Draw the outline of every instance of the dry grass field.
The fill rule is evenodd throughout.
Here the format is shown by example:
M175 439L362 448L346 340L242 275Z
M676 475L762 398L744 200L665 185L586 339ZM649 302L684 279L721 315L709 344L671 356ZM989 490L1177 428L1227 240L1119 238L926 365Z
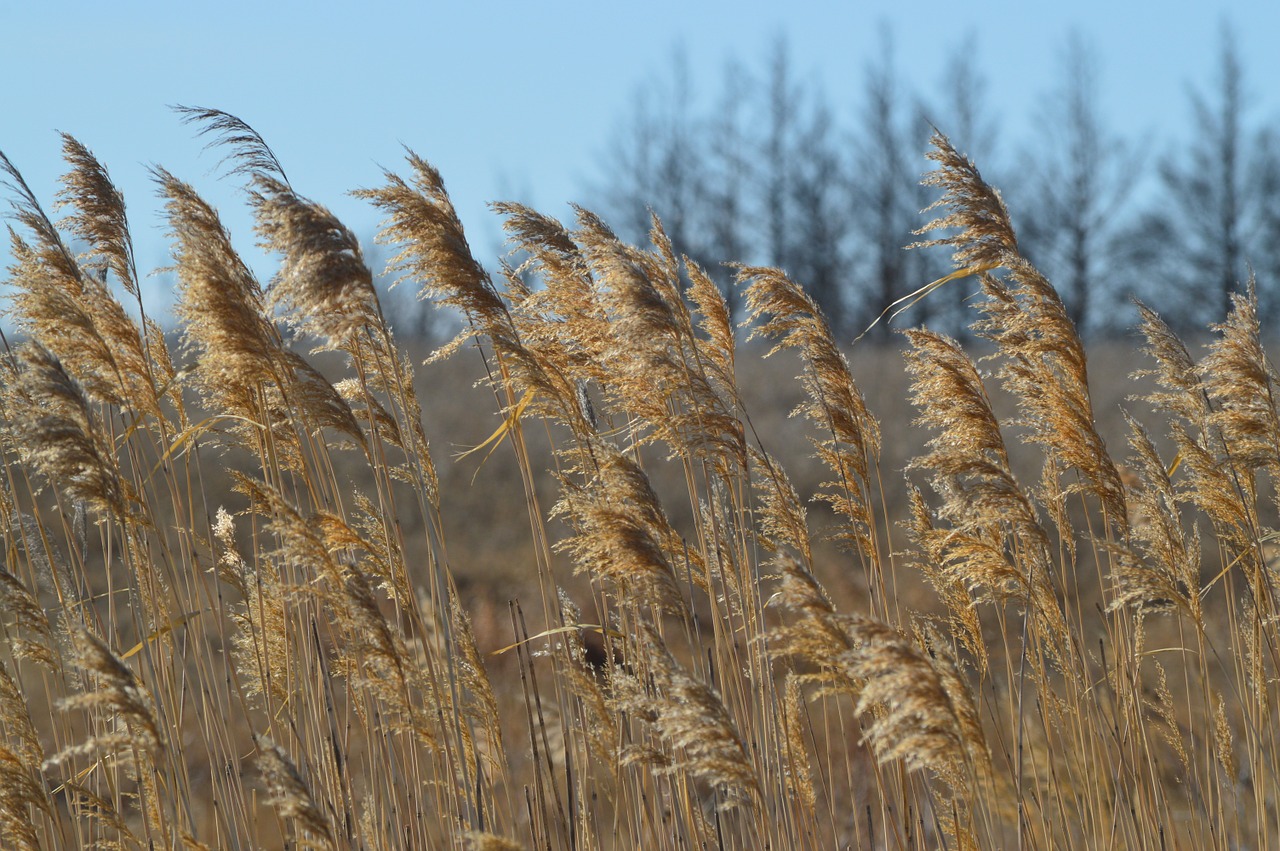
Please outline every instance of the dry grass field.
M1204 346L1187 347L1148 309L1136 337L1086 353L1050 283L1022 256L1001 197L941 135L934 138L935 237L953 249L958 285L976 289L972 347L925 329L905 331L893 346L838 346L809 296L780 269L737 268L748 317L737 329L707 274L675 254L656 219L648 246L627 245L585 209L567 226L519 205L497 205L519 265L492 275L473 257L438 173L419 157L362 196L381 210L402 284L467 319L461 336L430 354L394 337L356 238L323 207L297 193L253 129L220 112L193 115L229 144L278 274L265 286L248 270L213 210L188 183L158 168L178 283L177 334L167 338L141 299L124 205L101 163L69 136L57 223L7 160L1 160L16 209L8 316L22 337L1 358L0 579L0 835L4 848L665 849L1270 848L1280 841L1277 797L1280 630L1273 546L1280 450L1279 379L1261 344L1253 291L1242 293Z

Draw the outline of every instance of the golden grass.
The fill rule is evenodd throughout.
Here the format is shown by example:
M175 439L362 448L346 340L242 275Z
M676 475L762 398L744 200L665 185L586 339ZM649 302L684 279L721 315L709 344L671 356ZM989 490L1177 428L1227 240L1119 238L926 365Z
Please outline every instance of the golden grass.
M180 350L145 316L122 198L89 150L66 137L65 220L54 224L8 159L0 159L16 208L8 316L25 340L3 358L0 614L0 830L13 848L1265 848L1277 842L1277 614L1273 539L1280 460L1276 375L1261 344L1253 288L1237 297L1201 361L1144 307L1148 376L1134 376L1129 458L1117 462L1099 433L1084 349L1051 284L1023 257L1001 197L941 135L932 140L941 215L932 227L982 289L974 330L987 341L982 358L934 330L905 332L905 359L921 442L904 466L895 460L907 423L880 424L814 301L780 269L738 267L750 331L800 367L792 441L809 440L824 483L800 491L748 411L747 356L721 294L703 271L677 255L656 218L647 248L626 244L585 209L570 227L517 204L497 205L519 262L492 275L474 258L438 171L410 153L409 175L357 193L382 210L401 279L468 323L433 359L478 349L500 425L480 451L505 455L516 498L487 506L439 475L426 438L434 401L463 389L420 381L384 315L358 240L325 208L299 194L253 128L217 110L185 111L229 149L279 273L264 287L237 253L215 210L174 174L154 170L173 240ZM451 557L449 529L498 540L521 532L527 565L498 572ZM475 575L507 575L522 595L475 591Z

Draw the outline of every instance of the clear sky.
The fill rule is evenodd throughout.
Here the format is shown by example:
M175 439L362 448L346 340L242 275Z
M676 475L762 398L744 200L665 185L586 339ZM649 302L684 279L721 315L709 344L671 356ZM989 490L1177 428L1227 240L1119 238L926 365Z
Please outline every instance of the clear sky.
M1007 2L791 2L697 2L379 2L176 2L0 0L0 146L50 207L62 167L56 130L70 132L99 156L127 197L141 268L166 264L167 247L147 166L158 163L191 182L220 207L237 242L253 255L251 225L231 182L217 180L217 157L166 107L177 103L221 108L253 124L274 149L298 191L333 208L358 234L372 235L378 216L346 191L379 183L381 166L402 170L402 144L411 147L440 168L482 262L491 263L500 237L486 201L514 198L564 216L566 201L591 203L590 186L599 181L603 151L641 83L662 75L678 44L687 52L695 86L709 99L718 91L722 67L734 56L750 69L762 69L775 35L787 36L796 74L818 78L832 104L856 109L864 66L875 56L882 22L894 32L898 70L905 82L925 91L935 88L951 51L968 32L976 35L978 66L988 81L988 100L1001 122L1005 150L1020 147L1038 100L1055 83L1056 60L1068 31L1075 26L1096 45L1110 128L1128 138L1146 138L1158 156L1188 127L1187 86L1211 86L1223 20L1234 25L1254 116L1276 118L1280 102L1280 0Z

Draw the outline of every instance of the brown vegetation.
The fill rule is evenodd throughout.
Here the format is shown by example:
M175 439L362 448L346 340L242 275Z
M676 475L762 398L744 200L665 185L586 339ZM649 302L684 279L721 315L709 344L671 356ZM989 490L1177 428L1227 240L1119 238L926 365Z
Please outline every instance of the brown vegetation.
M279 274L264 288L239 256L215 212L188 184L157 168L174 247L182 350L174 352L141 303L123 201L90 151L67 137L66 219L55 225L6 159L16 210L9 316L26 340L3 358L0 616L0 825L8 847L614 848L1267 847L1277 841L1277 602L1272 547L1280 442L1275 373L1261 345L1253 291L1238 296L1199 363L1150 309L1142 311L1148 372L1130 382L1129 457L1121 464L1103 438L1087 355L1052 285L1022 256L1002 198L941 135L934 138L937 243L952 247L957 276L978 280L982 358L935 330L905 333L906 388L890 348L841 350L805 288L777 268L736 268L749 339L740 339L722 293L699 267L676 254L657 219L647 248L626 244L585 209L570 228L520 205L497 205L519 262L494 277L473 257L438 172L411 154L408 175L358 193L382 210L404 284L466 317L464 332L430 357L424 379L387 322L357 239L323 207L297 193L253 129L220 112L188 113L228 141ZM478 450L436 466L428 436ZM440 423L465 405L461 437Z

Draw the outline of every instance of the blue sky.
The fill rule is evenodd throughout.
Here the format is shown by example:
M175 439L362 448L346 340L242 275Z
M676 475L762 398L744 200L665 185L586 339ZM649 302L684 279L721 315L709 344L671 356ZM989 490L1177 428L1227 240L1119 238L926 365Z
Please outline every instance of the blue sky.
M246 2L227 0L214 4L26 1L0 5L0 146L50 207L62 167L56 130L68 131L98 154L126 195L142 268L167 263L165 241L147 166L159 163L194 184L219 206L245 254L253 255L251 224L231 182L217 180L217 160L166 107L178 103L222 108L248 121L268 140L299 191L329 206L361 235L372 235L378 216L346 191L379 183L381 166L400 170L405 144L440 168L482 262L492 262L500 235L485 202L513 198L565 216L567 201L592 203L603 151L641 84L663 74L677 45L684 45L696 88L709 99L717 92L722 67L733 56L750 69L762 69L775 35L786 34L797 74L820 80L831 103L851 111L857 108L862 69L875 56L882 22L892 28L901 78L923 91L934 88L956 43L972 31L992 110L1001 120L1003 153L1017 151L1043 94L1055 83L1056 59L1068 31L1075 26L1096 46L1110 127L1124 137L1148 139L1153 157L1165 151L1188 126L1187 87L1211 85L1223 19L1235 26L1255 119L1280 114L1280 2L989 2L958 5L938 2L796 2L785 14L777 2L530 3Z

